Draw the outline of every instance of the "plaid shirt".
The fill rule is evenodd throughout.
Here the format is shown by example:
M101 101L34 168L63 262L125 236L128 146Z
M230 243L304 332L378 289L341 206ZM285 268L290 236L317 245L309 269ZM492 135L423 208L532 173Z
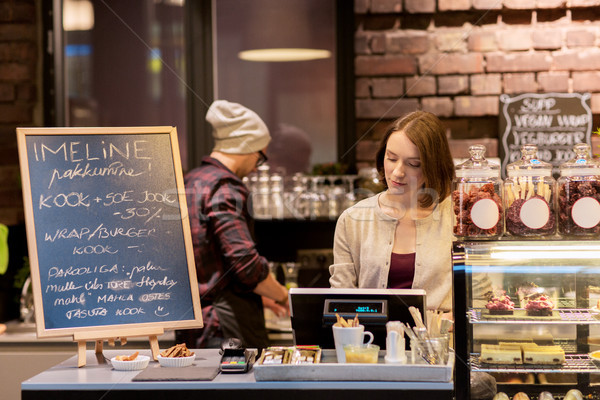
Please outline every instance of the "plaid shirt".
M237 292L250 292L267 277L269 271L267 259L258 255L249 225L254 221L249 213L248 190L240 179L231 171L216 159L209 157L203 157L201 166L189 172L185 178L185 182L196 268L201 298L204 306L210 304L223 288L228 287Z

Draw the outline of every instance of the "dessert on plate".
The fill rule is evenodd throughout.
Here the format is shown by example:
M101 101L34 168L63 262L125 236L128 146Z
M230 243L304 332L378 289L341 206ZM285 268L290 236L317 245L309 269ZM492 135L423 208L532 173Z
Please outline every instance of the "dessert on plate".
M501 342L497 345L489 345L483 344L481 347L480 361L484 363L495 364L528 364L551 365L559 365L564 363L565 359L565 351L558 345L542 346L532 342Z
M488 344L482 344L481 346L480 361L484 363L495 364L523 364L522 356L520 347L494 345Z
M514 304L509 295L503 294L500 296L492 296L486 305L486 307L489 311L490 314L494 315L512 315L514 311Z
M521 308L524 308L528 301L535 298L539 297L540 295L544 293L544 288L539 286L533 282L522 282L517 289L517 293Z
M564 350L559 346L553 345L551 346L535 346L523 347L523 362L526 364L557 365L563 364L565 360L565 355Z
M537 297L530 299L525 306L526 311L528 316L551 316L555 304L544 294L542 294Z

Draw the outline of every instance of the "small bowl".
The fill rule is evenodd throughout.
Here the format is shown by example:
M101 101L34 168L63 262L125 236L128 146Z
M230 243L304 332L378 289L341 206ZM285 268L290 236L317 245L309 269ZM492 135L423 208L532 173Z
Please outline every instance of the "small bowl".
M163 367L186 367L192 365L196 357L195 355L187 357L165 357L158 355L157 357L159 364Z
M346 363L377 363L378 361L379 352L380 346L373 344L365 344L361 345L345 345L344 350L346 358Z
M117 360L116 357L111 358L110 362L115 370L129 371L145 369L148 366L150 358L149 356L139 355L132 361L127 361Z
M593 363L598 367L600 367L600 350L596 350L598 351L594 351L588 354Z

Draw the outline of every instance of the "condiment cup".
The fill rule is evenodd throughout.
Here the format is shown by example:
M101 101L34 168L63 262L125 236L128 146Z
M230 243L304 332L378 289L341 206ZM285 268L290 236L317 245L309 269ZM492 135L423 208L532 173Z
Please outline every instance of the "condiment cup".
M379 349L381 348L377 345L373 344L351 345L344 345L344 350L346 359L346 363L378 363Z
M372 333L364 330L364 326L360 325L356 327L343 327L334 325L332 328L333 330L334 343L336 351L336 355L338 363L343 363L347 361L345 359L344 346L348 344L360 345L365 343L365 339L367 339L366 344L373 343L374 337Z
M119 370L128 371L145 369L148 366L150 358L149 356L139 355L132 361L127 361L117 360L116 357L111 358L110 362L115 370Z
M165 357L158 355L157 359L159 363L162 367L184 367L191 366L197 356L193 355L188 357Z

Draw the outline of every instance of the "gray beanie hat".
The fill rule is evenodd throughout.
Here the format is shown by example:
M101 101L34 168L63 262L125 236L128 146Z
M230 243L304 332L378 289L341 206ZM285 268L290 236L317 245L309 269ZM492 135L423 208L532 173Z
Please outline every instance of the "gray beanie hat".
M269 143L271 139L267 126L256 113L239 104L222 100L217 100L212 104L207 113L206 120L213 126L213 137L215 141L214 151L218 151L230 154L248 154L256 152L265 148Z

